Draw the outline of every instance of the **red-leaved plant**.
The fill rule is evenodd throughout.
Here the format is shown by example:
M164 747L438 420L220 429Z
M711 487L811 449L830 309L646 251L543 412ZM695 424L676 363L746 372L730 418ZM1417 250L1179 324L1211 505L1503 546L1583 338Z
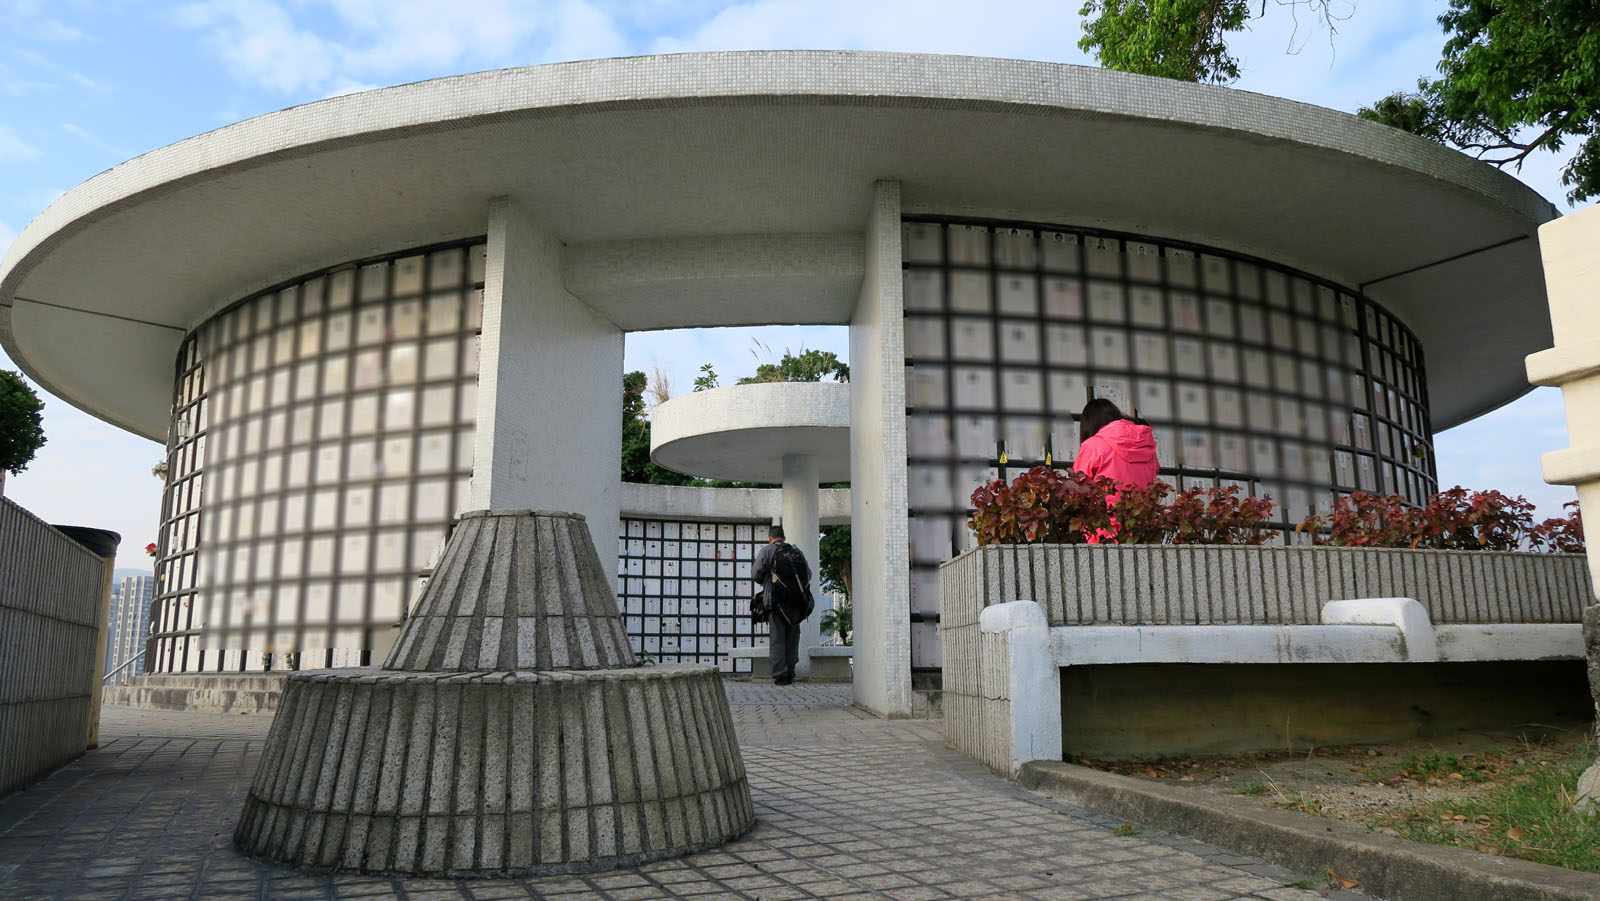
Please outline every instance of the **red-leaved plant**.
M1421 509L1409 505L1398 495L1379 496L1365 492L1355 492L1335 499L1331 510L1326 516L1313 513L1297 524L1296 531L1310 534L1314 543L1353 547L1417 547L1425 537L1427 526ZM1322 534L1325 526L1328 534Z
M1010 483L998 480L976 489L970 497L976 510L968 524L981 545L1001 543L1085 543L1087 534L1110 527L1110 518L1105 499L1114 486L1111 481L1102 477L1090 478L1074 471L1063 471L1041 466L1028 470Z
M1106 478L1091 479L1074 472L1063 472L1040 466L1029 470L1008 485L1000 480L978 488L971 495L976 510L968 524L982 545L997 543L1086 543L1088 534L1104 531L1117 544L1162 543L1261 544L1271 536L1260 528L1275 507L1271 499L1240 498L1237 487L1196 489L1174 494L1171 485L1157 481L1147 488L1120 487ZM1118 495L1108 506L1106 499L1112 492Z
M1268 519L1275 504L1270 498L1239 497L1239 486L1230 485L1216 488L1196 488L1177 494L1166 511L1167 530L1173 544L1212 544L1257 545L1264 543L1271 535L1259 526Z
M1161 481L1156 481L1146 488L1127 486L1122 487L1118 496L1110 505L1110 513L1116 525L1115 534L1115 543L1130 544L1158 544L1166 540L1168 529L1168 519L1165 499L1173 490L1171 485Z
M1585 553L1586 549L1579 501L1569 501L1562 507L1571 511L1567 516L1547 519L1532 528L1532 544L1537 549L1561 553Z
M1526 547L1564 552L1581 552L1583 545L1581 518L1576 512L1566 518L1554 518L1535 525L1532 519L1533 505L1521 496L1512 498L1497 491L1470 491L1458 486L1430 496L1424 507L1410 505L1398 495L1379 496L1361 491L1338 498L1327 515L1311 514L1295 527L1297 532L1309 533L1315 543L1354 547L1414 548L1511 551Z

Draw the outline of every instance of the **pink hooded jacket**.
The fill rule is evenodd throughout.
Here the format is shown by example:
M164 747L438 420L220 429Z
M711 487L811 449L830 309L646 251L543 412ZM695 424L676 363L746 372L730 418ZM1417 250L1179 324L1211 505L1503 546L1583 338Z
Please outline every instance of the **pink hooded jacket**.
M1155 481L1159 470L1152 427L1135 423L1130 420L1118 420L1107 424L1081 444L1072 469L1090 476L1105 476L1121 484L1147 487Z
M1105 476L1120 484L1146 488L1154 482L1158 474L1156 447L1151 427L1134 423L1130 420L1118 420L1107 424L1080 445L1073 469L1089 476ZM1088 543L1095 544L1114 539L1120 528L1113 517L1111 531L1102 530L1088 536ZM1106 497L1108 505L1115 502L1121 492L1113 492Z

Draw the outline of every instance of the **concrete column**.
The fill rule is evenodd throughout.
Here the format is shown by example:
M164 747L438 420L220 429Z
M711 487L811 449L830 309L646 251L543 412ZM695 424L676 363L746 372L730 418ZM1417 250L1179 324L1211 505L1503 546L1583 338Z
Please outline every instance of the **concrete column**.
M1544 454L1541 461L1546 482L1576 486L1585 521L1600 522L1600 305L1595 302L1600 293L1600 208L1591 208L1540 226L1539 235L1555 347L1529 356L1526 361L1528 377L1533 384L1561 387L1571 448ZM1584 627L1591 693L1600 711L1600 606L1591 605L1585 610ZM1578 784L1578 804L1592 814L1600 814L1600 760L1585 771ZM1593 589L1600 586L1600 542L1592 542L1587 551Z
M596 548L607 555L616 547L618 518L623 331L565 290L562 278L563 245L555 233L512 198L500 197L490 202L476 434L471 496L473 509L533 509L583 513ZM615 588L615 568L606 567Z
M819 602L817 610L801 626L800 651L795 670L796 677L804 679L810 676L811 662L807 649L821 643L820 622L822 612L819 568L819 486L818 463L812 455L786 455L782 459L782 522L787 541L799 548L812 568L812 589Z
M859 300L850 322L852 538L855 666L854 697L857 704L881 716L903 717L911 714L909 583L907 516L903 295L901 264L900 186L896 181L877 182L865 231L864 275Z

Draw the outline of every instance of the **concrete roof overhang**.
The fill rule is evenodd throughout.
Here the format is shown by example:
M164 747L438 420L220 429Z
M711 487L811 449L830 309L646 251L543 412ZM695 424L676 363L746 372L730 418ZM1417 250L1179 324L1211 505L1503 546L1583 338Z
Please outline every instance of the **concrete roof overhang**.
M720 53L600 60L479 73L343 96L254 118L136 157L67 192L21 232L0 262L0 344L36 381L92 414L151 438L165 437L175 351L184 333L236 299L313 270L377 254L485 233L489 199L510 195L565 240L567 287L623 329L849 321L863 269L860 237L876 179L898 179L905 211L993 216L1120 230L1194 242L1265 258L1365 291L1410 324L1428 349L1433 423L1444 429L1525 392L1522 356L1552 344L1534 230L1556 210L1510 176L1435 144L1337 112L1261 95L1062 64L926 55L808 51Z
M697 477L773 484L782 482L784 455L808 456L815 460L820 483L850 480L850 426L849 385L829 382L805 383L779 382L737 385L679 395L656 406L651 415L651 460L661 466Z

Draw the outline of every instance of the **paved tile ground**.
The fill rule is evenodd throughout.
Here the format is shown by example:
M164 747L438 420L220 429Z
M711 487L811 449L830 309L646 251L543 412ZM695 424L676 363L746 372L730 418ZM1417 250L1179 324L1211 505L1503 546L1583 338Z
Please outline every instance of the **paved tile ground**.
M270 721L264 716L228 716L105 708L102 746L30 789L0 800L0 898L501 899L840 899L1175 899L1179 901L1319 898L1319 894L1289 885L1302 876L1190 840L1153 832L1117 836L1118 823L1018 789L943 746L938 722L882 721L850 708L847 685L794 686L728 683L728 692L751 781L758 823L746 837L722 849L621 871L571 878L404 880L295 871L244 857L232 847L231 833Z

